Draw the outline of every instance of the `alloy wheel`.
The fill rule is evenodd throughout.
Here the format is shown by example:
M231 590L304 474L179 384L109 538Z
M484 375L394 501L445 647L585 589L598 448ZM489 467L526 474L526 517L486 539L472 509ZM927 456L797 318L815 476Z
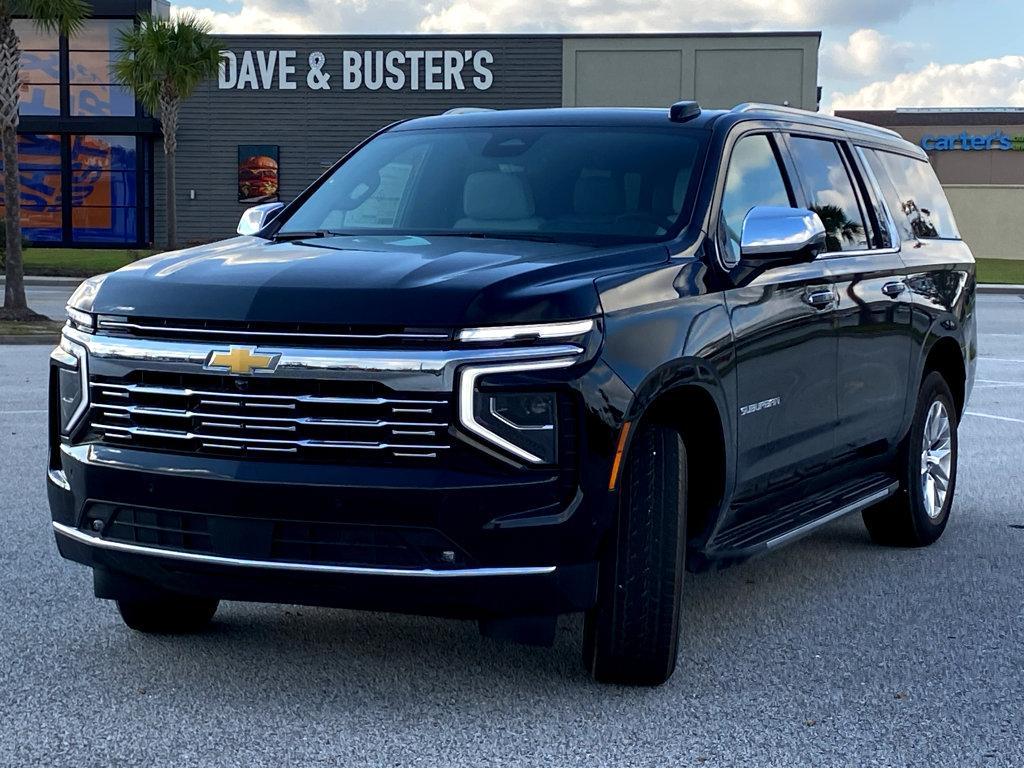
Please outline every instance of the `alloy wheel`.
M926 418L922 440L921 467L921 488L925 510L930 519L937 519L942 513L949 488L952 462L952 427L948 412L943 402L937 400L932 403Z

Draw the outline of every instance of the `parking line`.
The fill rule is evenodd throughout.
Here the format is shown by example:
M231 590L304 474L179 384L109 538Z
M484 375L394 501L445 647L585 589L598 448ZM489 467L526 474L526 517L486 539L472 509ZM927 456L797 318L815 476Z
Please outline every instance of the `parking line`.
M979 417L1008 422L1024 424L1024 419L994 415L977 412L967 411L966 414L972 416Z
M979 356L979 360L983 361L987 361L1005 363L1013 363L1020 364L1024 363L1024 359L1009 359L985 356Z
M38 410L22 410L4 411L0 411L0 416L7 415L15 415L36 414L47 413L47 409L42 409Z

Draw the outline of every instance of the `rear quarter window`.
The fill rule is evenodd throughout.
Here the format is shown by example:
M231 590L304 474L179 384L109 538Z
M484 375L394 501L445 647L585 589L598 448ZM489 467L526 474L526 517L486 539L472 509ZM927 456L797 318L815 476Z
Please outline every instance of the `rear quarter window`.
M924 239L959 239L960 235L944 192L931 166L927 161L880 150L866 149L865 154L877 179L903 240Z

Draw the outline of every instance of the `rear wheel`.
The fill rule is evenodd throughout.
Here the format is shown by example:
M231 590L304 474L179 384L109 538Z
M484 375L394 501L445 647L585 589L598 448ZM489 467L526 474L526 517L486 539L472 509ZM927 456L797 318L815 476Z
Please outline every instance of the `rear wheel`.
M667 681L675 669L679 632L681 597L685 555L686 451L680 434L671 428L649 424L640 427L635 437L623 472L618 520L615 535L602 562L598 603L585 618L584 662L592 676L600 682L656 686Z
M929 372L920 388L913 426L900 450L899 464L900 488L895 496L863 512L864 521L873 540L881 544L914 547L930 545L941 536L947 524L954 496L958 455L957 412L949 385L939 372Z
M219 601L214 599L175 596L141 600L118 600L117 605L121 616L125 624L132 629L143 633L162 634L182 634L198 632L207 626L217 610Z

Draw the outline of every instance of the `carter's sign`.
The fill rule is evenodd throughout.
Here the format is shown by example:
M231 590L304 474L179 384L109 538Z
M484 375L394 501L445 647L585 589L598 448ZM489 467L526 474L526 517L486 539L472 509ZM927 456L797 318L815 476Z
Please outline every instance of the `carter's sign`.
M973 134L963 131L957 134L939 135L925 135L920 141L920 146L927 151L983 151L987 150L1010 151L1024 151L1024 135L1016 136L1010 136L1000 130L990 134Z
M218 82L219 90L296 90L300 85L312 90L412 90L441 91L488 90L493 82L493 56L488 50L447 49L439 50L344 50L338 55L315 51L300 61L295 50L222 51Z

